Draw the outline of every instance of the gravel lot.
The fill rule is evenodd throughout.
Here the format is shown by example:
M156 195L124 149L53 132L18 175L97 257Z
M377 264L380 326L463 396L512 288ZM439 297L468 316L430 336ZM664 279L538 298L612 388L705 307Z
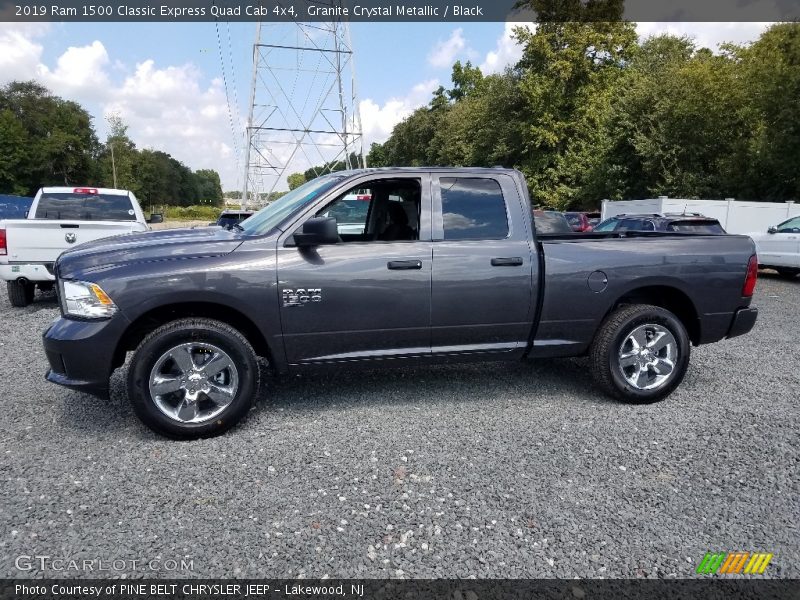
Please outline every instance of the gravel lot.
M332 577L690 577L706 551L774 551L766 576L800 578L800 442L797 404L800 393L800 281L786 282L762 273L756 302L762 312L754 334L693 350L692 367L681 388L663 403L635 408L609 400L595 392L584 359L384 371L270 381L247 422L219 439L180 443L158 438L137 421L124 397L122 372L115 374L111 401L102 401L46 383L39 335L58 312L53 298L40 298L28 309L11 309L3 292L0 311L0 577L94 575L73 571L16 571L14 564L19 555L47 555L51 558L162 561L159 572L124 567L122 574L143 576ZM165 560L192 560L192 571L166 572Z

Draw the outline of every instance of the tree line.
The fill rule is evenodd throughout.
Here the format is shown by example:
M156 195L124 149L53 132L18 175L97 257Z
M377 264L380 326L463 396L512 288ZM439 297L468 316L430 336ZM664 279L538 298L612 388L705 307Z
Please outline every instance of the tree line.
M54 96L46 88L35 82L15 82L0 88L0 193L32 196L42 186L87 185L101 187L114 187L131 190L143 204L185 206L206 203L221 207L223 198L219 173L209 169L194 171L165 152L148 149L138 149L127 133L127 126L116 115L109 118L109 133L104 144L99 141L88 112L77 103Z
M429 103L398 124L384 144L372 144L367 161L369 166L502 166L520 168L529 183L533 204L561 209L598 207L602 199L633 199L662 195L691 198L734 198L773 201L795 200L800 197L800 23L774 24L749 46L723 45L718 53L699 47L690 39L666 34L639 41L633 24L616 20L598 21L592 12L605 2L573 3L569 22L556 19L538 23L534 31L520 27L514 32L523 52L518 63L501 74L486 75L470 63L454 63L451 88L439 87ZM606 11L621 11L621 3L611 0L604 3ZM530 0L524 3L541 7L541 0Z

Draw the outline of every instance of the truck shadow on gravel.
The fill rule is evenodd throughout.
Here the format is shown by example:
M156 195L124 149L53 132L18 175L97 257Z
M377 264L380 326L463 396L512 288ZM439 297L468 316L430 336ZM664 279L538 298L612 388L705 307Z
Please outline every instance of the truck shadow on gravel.
M340 411L345 418L347 410L352 408L406 405L410 408L424 404L428 408L437 405L445 407L454 404L484 405L500 402L551 402L581 404L615 402L595 388L588 369L588 358L542 359L517 363L481 363L334 372L327 374L275 377L263 372L261 390L255 406L246 420L227 435L236 435L237 431L255 430L266 421L274 428L290 414L335 411ZM65 391L61 399L62 407L61 420L69 429L87 435L113 439L133 433L141 439L162 439L138 422L127 399L125 388L126 366L114 372L111 381L111 399L105 400L72 391Z

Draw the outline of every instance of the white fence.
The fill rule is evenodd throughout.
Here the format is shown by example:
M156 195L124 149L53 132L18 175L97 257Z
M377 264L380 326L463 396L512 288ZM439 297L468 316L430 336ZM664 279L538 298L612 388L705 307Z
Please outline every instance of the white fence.
M800 215L800 205L793 202L777 203L728 200L705 200L675 199L664 197L654 199L619 201L604 200L602 204L602 220L620 214L655 213L697 213L718 219L727 232L737 234L759 232L766 232L769 226L775 225L792 217Z

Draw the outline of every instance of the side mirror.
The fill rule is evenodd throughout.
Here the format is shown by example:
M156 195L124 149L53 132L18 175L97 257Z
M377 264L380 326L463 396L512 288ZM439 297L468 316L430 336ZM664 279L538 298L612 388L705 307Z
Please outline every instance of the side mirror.
M163 214L159 213L152 213L147 221L148 223L153 224L163 223Z
M770 226L767 231L767 233L771 234L775 234L778 231L776 226Z
M293 238L294 242L297 247L310 247L329 244L335 244L340 241L336 219L331 217L318 217L310 219L304 223L301 232L294 233Z

